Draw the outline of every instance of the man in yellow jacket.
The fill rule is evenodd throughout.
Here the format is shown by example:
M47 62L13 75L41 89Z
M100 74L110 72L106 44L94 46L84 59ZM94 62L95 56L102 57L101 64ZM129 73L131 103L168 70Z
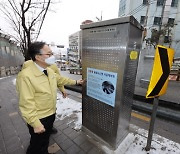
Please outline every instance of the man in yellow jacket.
M56 64L53 64L47 67L51 68L57 75L60 75L60 72ZM22 70L34 64L35 63L31 60L27 60L29 61L25 61L22 67ZM67 96L67 94L64 88L64 86L59 86L58 88L62 94L63 98L66 98ZM56 134L58 131L54 126L51 131L52 134ZM20 73L19 74L20 76Z
M23 69L18 75L16 83L19 96L19 106L22 116L27 123L29 130L30 136L31 134L30 144L27 150L27 154L48 154L49 137L53 126L53 123L55 119L56 105L57 91L57 87L61 87L65 85L71 85L82 84L84 80L72 80L68 78L63 77L55 73L52 69L47 67L55 63L55 58L50 48L43 42L33 42L29 48L28 51L33 61L33 64Z

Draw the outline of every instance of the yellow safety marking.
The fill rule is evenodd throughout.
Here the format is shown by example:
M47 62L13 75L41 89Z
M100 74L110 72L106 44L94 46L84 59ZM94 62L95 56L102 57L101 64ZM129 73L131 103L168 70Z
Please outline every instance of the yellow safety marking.
M132 116L136 118L141 119L141 120L149 122L150 120L151 119L147 117L136 113L134 112L132 112L131 115Z

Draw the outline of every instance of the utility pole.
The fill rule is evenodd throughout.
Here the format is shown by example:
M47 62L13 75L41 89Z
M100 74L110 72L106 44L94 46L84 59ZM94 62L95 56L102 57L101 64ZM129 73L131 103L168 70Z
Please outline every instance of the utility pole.
M150 0L147 0L147 8L145 17L144 26L143 36L143 40L144 40L147 34L147 27L148 15L150 4Z
M164 0L163 3L161 15L161 22L159 26L159 34L161 31L163 26L167 24L168 20L169 13L171 6L172 0ZM164 41L164 36L161 34L159 37L159 39L158 44L163 45Z
M172 41L176 41L175 38L177 37L174 37L178 35L179 34L175 33L178 29L179 25L177 24L179 20L180 22L180 14L178 10L180 10L180 3L178 3L177 11L175 19L175 21L173 29L171 41L169 45L169 49L171 47L172 43Z

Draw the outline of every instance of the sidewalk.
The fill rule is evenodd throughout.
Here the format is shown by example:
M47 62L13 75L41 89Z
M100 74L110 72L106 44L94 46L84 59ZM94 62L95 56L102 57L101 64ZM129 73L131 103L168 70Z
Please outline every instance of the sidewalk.
M58 134L52 135L50 141L50 145L49 150L51 153L62 154L87 154L95 154L114 153L108 150L107 147L96 142L92 141L93 140L85 135L81 130L81 95L77 96L75 100L70 99L60 99L61 95L58 93L57 118L54 125L58 130ZM18 107L18 99L15 90L15 86L13 82L16 76L12 76L0 80L0 135L0 154L24 154L28 146L30 137L28 134L28 130L25 124L20 115ZM130 133L130 138L125 141L124 146L119 150L124 150L125 154L137 154L146 154L147 152L143 150L147 137L147 131L137 128L131 125L130 129L134 133ZM175 154L180 154L180 146L179 144L169 140L155 134L155 139L152 143L154 149L151 149L151 153L158 154L170 153ZM71 97L78 94L72 93ZM131 144L127 144L131 140ZM117 151L116 152L118 154L122 154Z

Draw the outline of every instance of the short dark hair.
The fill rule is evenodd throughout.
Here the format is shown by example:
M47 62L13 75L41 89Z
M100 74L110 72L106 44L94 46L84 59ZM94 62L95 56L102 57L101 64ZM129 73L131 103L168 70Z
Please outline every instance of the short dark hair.
M40 51L44 46L45 45L47 44L44 42L40 42L36 41L36 42L31 43L28 49L28 53L33 61L37 60L35 58L35 56L40 53L42 52Z

